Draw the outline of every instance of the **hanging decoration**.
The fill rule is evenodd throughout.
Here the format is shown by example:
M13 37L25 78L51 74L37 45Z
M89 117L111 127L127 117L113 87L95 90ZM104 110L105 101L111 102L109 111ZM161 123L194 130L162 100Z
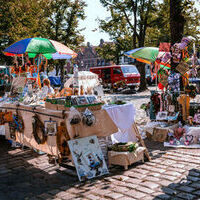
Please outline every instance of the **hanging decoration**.
M70 155L70 151L69 149L68 142L70 139L65 123L66 122L61 122L57 129L56 140L58 149L60 153L60 159L64 158L65 157Z
M33 134L35 141L39 144L44 144L46 142L47 138L47 136L45 132L45 128L43 123L41 121L37 115L36 115L32 117L32 126ZM40 136L39 137L39 132L40 130L42 135Z

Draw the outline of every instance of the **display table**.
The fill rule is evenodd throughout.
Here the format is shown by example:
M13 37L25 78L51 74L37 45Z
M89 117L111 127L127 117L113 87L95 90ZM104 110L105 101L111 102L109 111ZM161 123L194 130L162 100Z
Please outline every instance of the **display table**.
M113 117L106 110L102 109L103 110L92 111L96 119L94 124L91 126L84 125L82 121L75 125L71 125L69 121L69 117L70 111L65 111L53 110L47 109L43 107L34 107L22 105L9 104L5 104L0 107L1 109L6 110L12 111L14 115L17 113L23 120L24 125L24 129L22 133L18 132L15 133L16 137L16 141L24 145L41 151L54 156L59 156L58 140L57 135L51 136L47 135L47 140L42 144L38 144L35 139L33 133L33 127L32 123L33 117L37 115L42 123L46 121L53 121L57 123L57 127L64 123L67 129L68 134L70 139L81 138L90 136L95 135L99 137L106 137L118 132L118 127L123 127L116 123L116 120L110 119ZM143 140L141 138L136 126L132 121L133 117L131 117L131 121L127 121L128 126L122 126L129 130L129 134L133 134L132 138L137 138L141 144L145 147ZM112 107L112 113L118 113L118 117L123 120L123 118L120 118L120 110L123 117L123 111L128 116L134 115L134 113L131 113L130 105L124 105L122 106L116 106ZM11 139L10 135L9 130L6 129L6 138L10 140ZM145 148L145 153L150 160L147 149ZM124 135L125 138L127 138L126 133L122 132L121 138ZM40 128L38 131L38 135L42 135ZM126 119L125 121L121 121L126 124ZM130 133L130 128L132 130Z
M71 139L78 137L85 137L93 135L102 136L108 136L118 131L118 129L105 110L93 111L96 119L96 123L91 127L84 125L81 121L78 125L72 126L69 123L68 117L69 113L68 111L62 112L64 111L59 111L46 109L40 107L33 109L34 107L22 105L18 106L13 104L5 104L0 107L6 110L12 111L14 115L17 109L19 114L23 119L24 123L24 129L23 133L16 132L16 141L26 146L31 147L44 152L51 155L58 156L59 152L58 151L56 140L56 136L48 136L47 141L43 144L37 144L33 136L32 123L32 117L36 114L38 115L42 122L47 121L51 119L52 121L56 121L58 125L62 122L65 122L70 138ZM10 140L10 135L9 131L6 131L6 138Z

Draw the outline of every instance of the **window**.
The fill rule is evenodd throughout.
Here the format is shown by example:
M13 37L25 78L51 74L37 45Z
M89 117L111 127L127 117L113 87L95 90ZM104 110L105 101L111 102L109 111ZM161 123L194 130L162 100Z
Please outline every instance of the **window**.
M138 74L139 73L136 67L137 66L131 65L129 66L123 66L121 67L123 74L132 74L133 73Z
M121 74L121 72L120 68L113 68L113 74Z
M102 74L105 80L110 80L111 74L111 69L109 68L104 69L102 70Z

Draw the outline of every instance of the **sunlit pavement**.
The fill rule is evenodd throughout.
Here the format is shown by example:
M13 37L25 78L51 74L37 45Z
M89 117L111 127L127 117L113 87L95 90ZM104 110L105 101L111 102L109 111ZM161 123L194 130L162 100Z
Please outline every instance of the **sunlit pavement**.
M11 148L7 141L0 139L0 200L45 199L89 199L93 200L98 199L118 199L122 200L141 199L198 199L200 195L200 150L166 149L164 148L162 143L152 142L146 142L152 158L151 162L140 163L133 165L125 172L122 167L115 167L110 170L109 176L94 179L84 183L80 183L74 173L70 173L68 169L54 165L48 163L48 159L46 155L39 155L29 149L24 150Z

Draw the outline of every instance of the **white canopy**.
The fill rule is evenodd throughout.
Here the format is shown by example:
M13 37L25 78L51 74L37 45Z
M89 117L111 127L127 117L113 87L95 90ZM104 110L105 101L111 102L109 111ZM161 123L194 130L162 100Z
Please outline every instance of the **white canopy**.
M87 92L88 90L88 89L93 91L95 87L99 86L100 84L98 77L98 75L89 71L79 71L78 74L78 84L80 89L80 86L84 86L83 87L84 92ZM64 87L69 87L72 83L73 85L74 76L70 78L65 82Z

